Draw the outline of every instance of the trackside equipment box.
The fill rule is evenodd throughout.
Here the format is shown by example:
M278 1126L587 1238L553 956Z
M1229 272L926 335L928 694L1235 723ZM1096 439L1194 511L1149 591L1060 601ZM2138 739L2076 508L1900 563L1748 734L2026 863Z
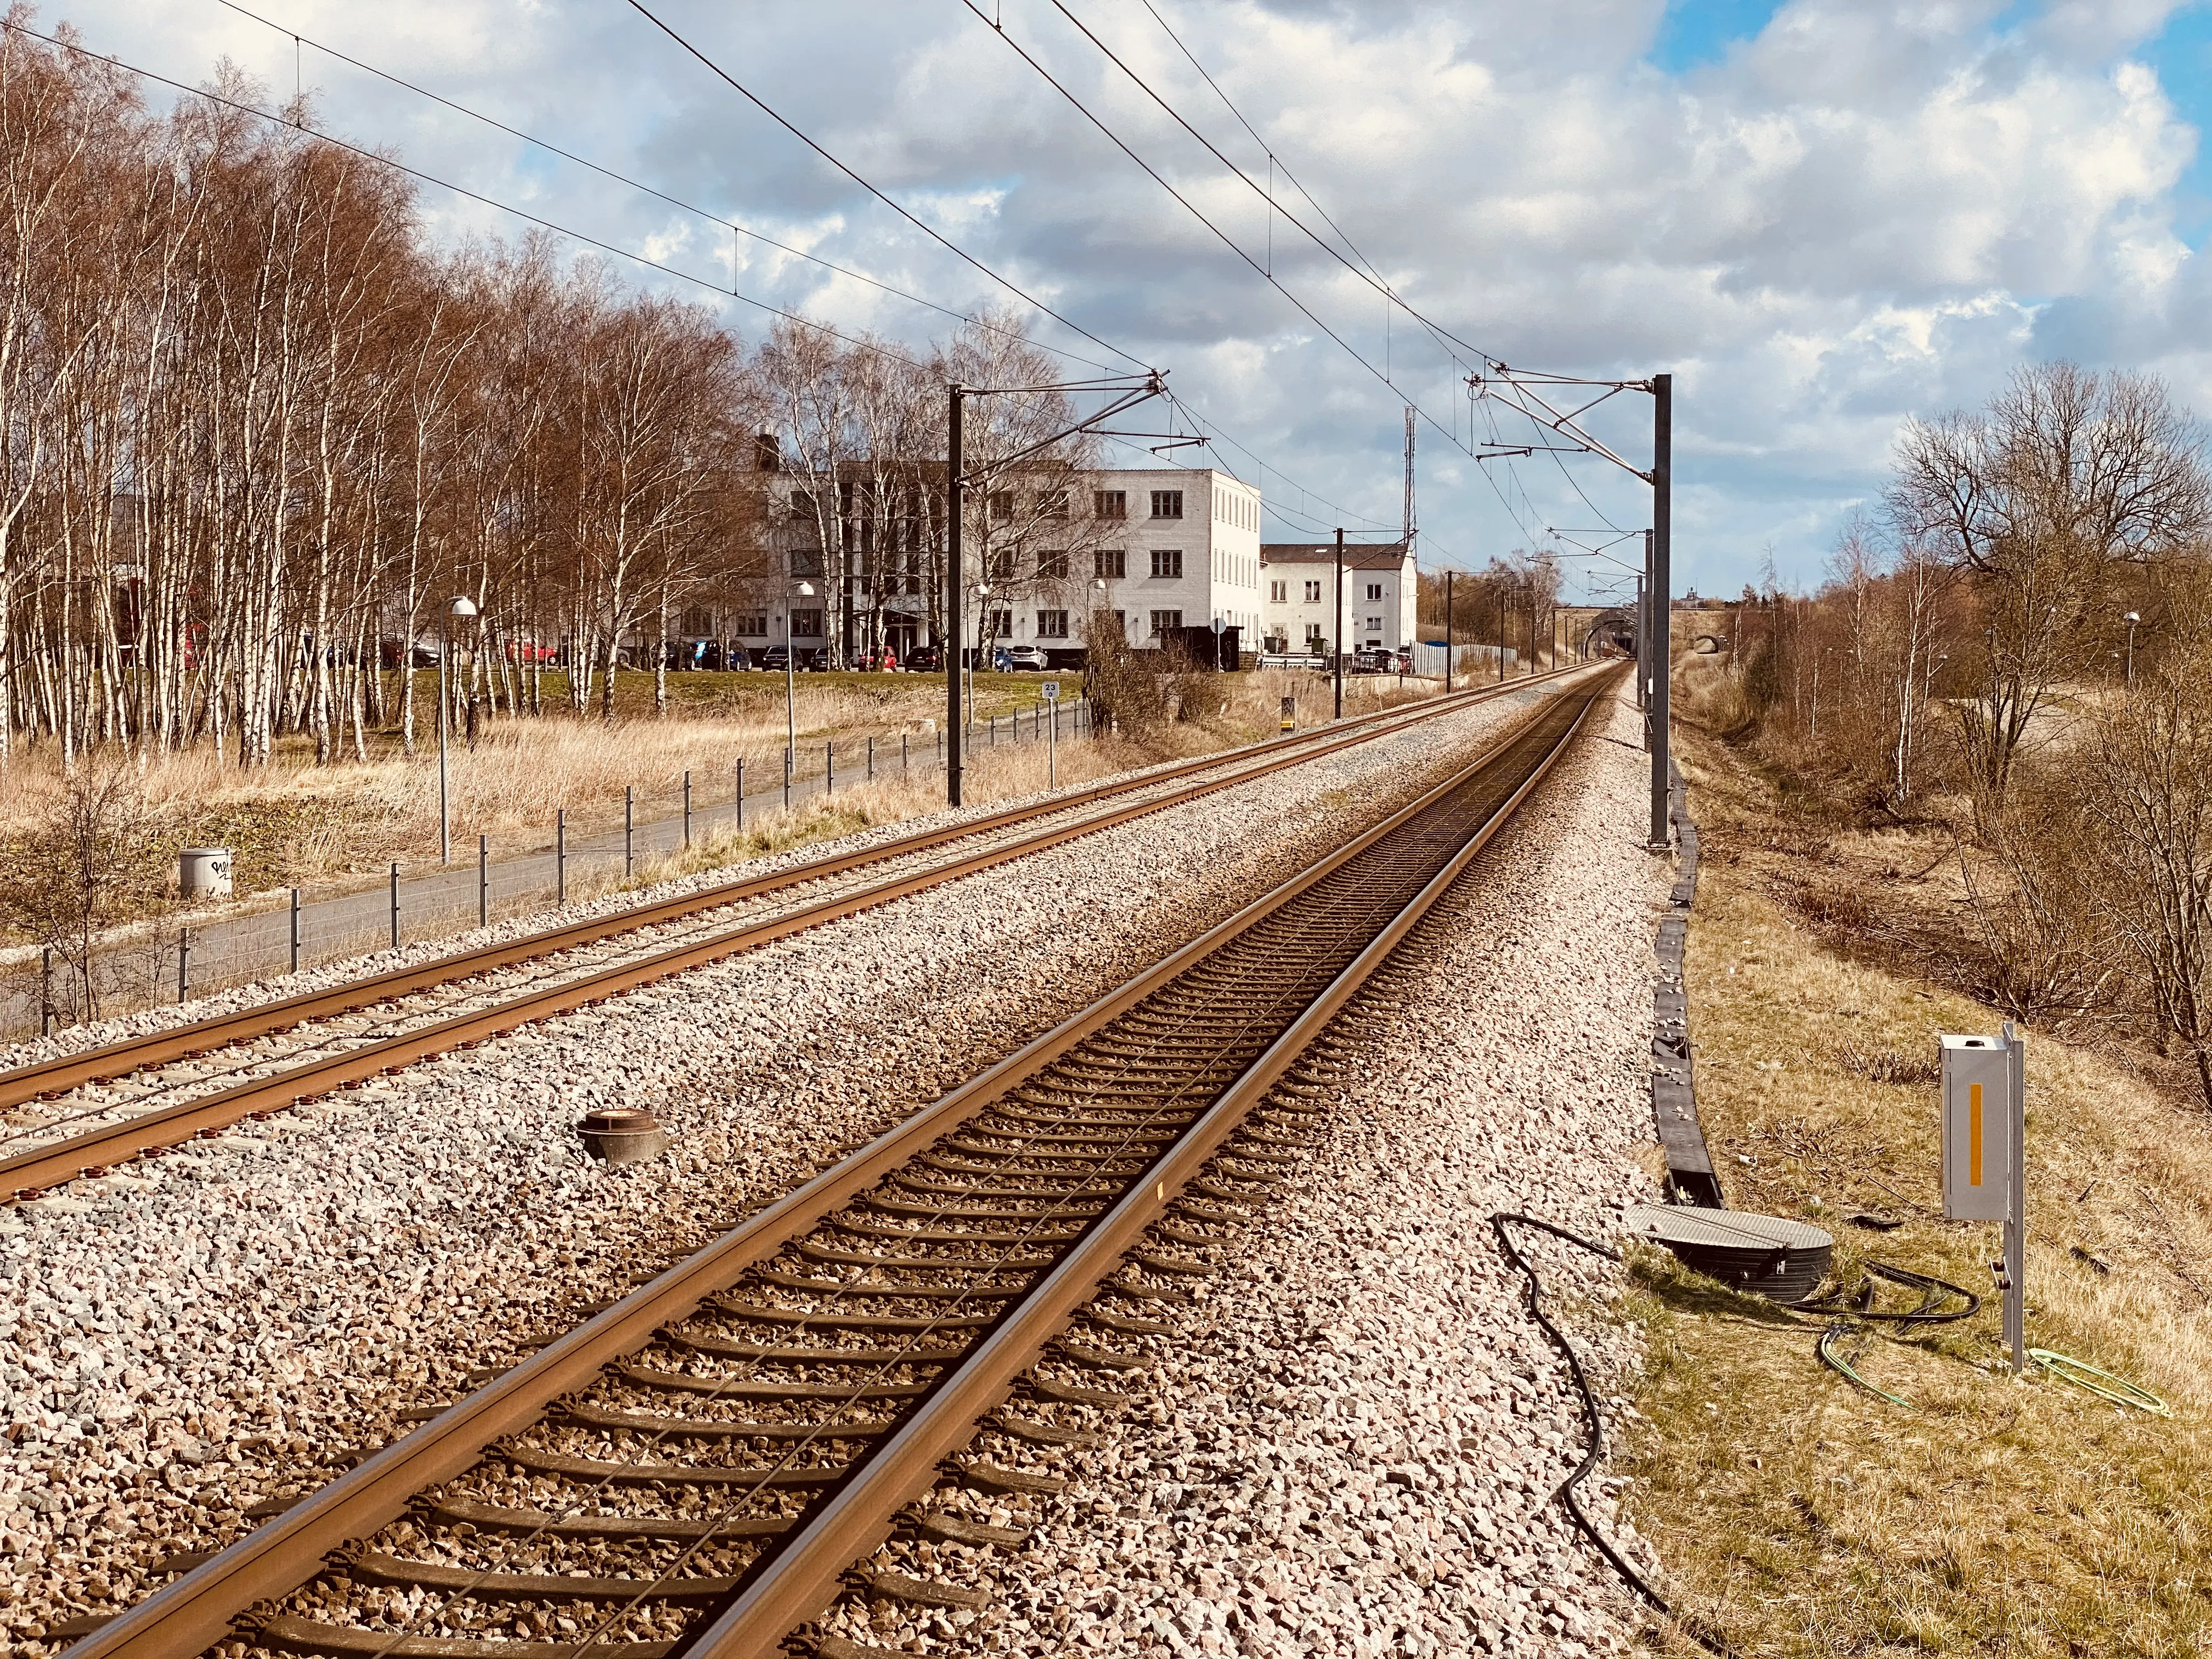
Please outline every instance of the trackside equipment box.
M1942 1189L1946 1219L2002 1222L2010 1218L2013 1166L2018 1156L2009 1046L1999 1036L1941 1036L1942 1104Z

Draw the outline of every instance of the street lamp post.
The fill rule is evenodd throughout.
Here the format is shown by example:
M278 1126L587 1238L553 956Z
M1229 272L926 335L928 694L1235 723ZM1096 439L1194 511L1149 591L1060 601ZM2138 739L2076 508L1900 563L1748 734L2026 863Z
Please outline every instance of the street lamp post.
M449 863L451 835L448 775L448 723L447 663L450 652L450 618L469 619L477 615L477 605L465 595L454 597L441 614L441 632L438 668L438 732L441 820L441 864Z
M787 573L785 616L786 628L787 744L786 763L787 793L792 773L795 769L795 627L792 600L793 597L812 597L814 591L810 583L800 581L793 590L790 584Z
M2124 619L2128 625L2128 634L2125 667L2125 683L2131 689L2133 681L2133 658L2136 629L2141 621L2140 614L2134 611L2125 613Z

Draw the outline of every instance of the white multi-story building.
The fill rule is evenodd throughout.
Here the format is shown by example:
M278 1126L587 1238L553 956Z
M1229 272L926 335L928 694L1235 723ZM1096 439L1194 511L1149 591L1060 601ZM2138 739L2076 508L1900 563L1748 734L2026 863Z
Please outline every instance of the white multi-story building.
M1243 649L1254 650L1262 620L1260 527L1261 501L1258 490L1219 471L1165 468L1103 471L1089 476L1094 480L1091 607L1115 615L1126 641L1140 647L1158 647L1180 629L1207 626L1215 622L1240 629Z
M1411 544L1403 540L1382 544L1346 544L1343 552L1343 595L1340 612L1334 608L1336 550L1334 544L1269 544L1260 550L1264 586L1262 639L1269 650L1299 652L1325 645L1330 649L1357 650L1371 645L1395 651L1409 647L1415 641L1419 582L1417 558Z
M1156 649L1178 641L1176 629L1236 628L1243 653L1256 651L1263 623L1260 492L1221 471L1160 467L1091 470L985 486L970 499L961 644L969 651L1035 645L1057 666L1079 666L1094 615L1113 615L1130 646ZM753 651L790 645L806 653L842 638L848 657L881 647L903 661L918 646L937 646L943 528L939 480L923 479L879 501L863 480L840 483L825 537L826 486L781 471L763 490L769 544L756 561L759 571L685 607L679 619L683 648L704 659L724 643ZM825 539L844 543L845 580L836 581Z

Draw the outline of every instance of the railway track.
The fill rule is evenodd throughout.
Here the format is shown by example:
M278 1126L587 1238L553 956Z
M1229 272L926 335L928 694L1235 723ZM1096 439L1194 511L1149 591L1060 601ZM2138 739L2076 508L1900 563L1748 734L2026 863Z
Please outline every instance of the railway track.
M827 1659L869 1652L810 1626L892 1531L961 1550L1018 1545L1013 1506L1051 1485L1018 1465L1037 1449L1078 1440L1127 1398L1118 1378L1141 1367L1153 1310L1206 1266L1200 1258L1285 1182L1302 1107L1273 1086L1540 780L1617 673L1563 686L1536 717L1415 800L1054 1030L538 1352L70 1648L73 1659L174 1659L210 1648L365 1659L741 1659L809 1642ZM940 1608L972 1606L973 1592L895 1572L866 1571L863 1592Z
M288 1108L535 1021L592 1006L612 995L1404 728L1553 679L1557 675L1475 690L1221 756L1212 756L811 861L780 873L745 878L0 1073L0 1110L11 1115L0 1143L0 1203L36 1198L48 1188Z

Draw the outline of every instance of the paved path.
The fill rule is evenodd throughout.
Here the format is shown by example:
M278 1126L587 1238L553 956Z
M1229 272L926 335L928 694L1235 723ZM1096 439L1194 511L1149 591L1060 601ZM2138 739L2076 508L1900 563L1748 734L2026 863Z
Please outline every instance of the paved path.
M558 902L563 861L553 840L523 853L496 853L480 867L478 847L456 837L453 864L441 868L399 866L396 892L399 942L454 936L477 926L481 906L495 921ZM283 906L190 926L185 982L195 992L270 975L292 966L292 911ZM307 966L391 946L394 938L394 886L388 881L362 889L301 894L299 965ZM112 954L98 969L118 989L103 994L102 1013L179 999L178 929L171 928L155 947ZM758 775L748 775L742 812L732 797L734 777L717 779L728 793L710 803L706 782L696 781L690 835L696 842L754 822L787 802L782 777L772 771L775 787L757 790ZM566 881L570 895L598 890L623 874L626 838L617 830L566 836ZM834 778L827 770L824 747L804 747L787 798L792 803L867 781L865 754L836 753ZM21 1035L38 1030L45 1000L36 969L0 981L0 1033ZM686 826L680 812L634 823L627 854L632 870L684 847ZM908 744L908 775L941 775L943 758L931 748ZM900 750L879 738L875 757L876 778L899 775ZM1073 741L1080 705L1071 700L1060 715L1060 741ZM992 738L979 727L967 744L970 756L991 745ZM1014 738L1001 723L997 741L1037 742L1034 734Z

